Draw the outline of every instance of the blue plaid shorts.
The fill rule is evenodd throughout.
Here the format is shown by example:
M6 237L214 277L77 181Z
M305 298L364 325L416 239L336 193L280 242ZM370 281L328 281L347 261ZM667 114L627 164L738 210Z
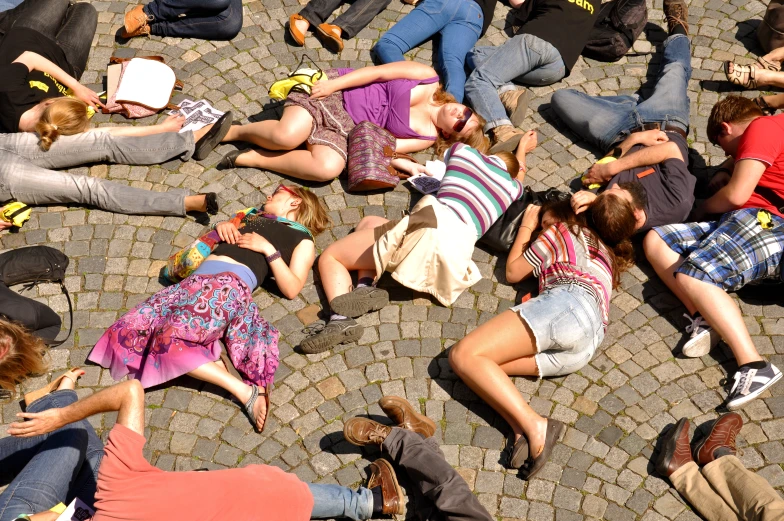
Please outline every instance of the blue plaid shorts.
M780 263L784 249L784 219L771 214L772 228L763 229L757 218L758 209L752 208L725 213L719 221L667 225L653 228L670 248L686 259L677 272L731 291L737 290L749 283L780 276Z

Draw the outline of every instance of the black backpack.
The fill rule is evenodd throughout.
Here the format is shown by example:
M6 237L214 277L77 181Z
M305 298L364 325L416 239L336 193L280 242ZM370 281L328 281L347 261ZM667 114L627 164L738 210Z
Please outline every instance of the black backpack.
M614 62L625 56L643 30L647 22L647 8L645 0L611 0L610 2L603 4L594 27L582 52L583 56L591 59L608 62Z
M0 255L0 315L23 325L42 339L51 347L59 346L70 336L73 325L72 301L64 284L65 273L69 263L68 259L61 251L45 246L32 246L9 251ZM46 305L21 295L9 289L8 286L24 284L27 289L41 282L57 282L66 296L69 307L70 322L68 335L61 341L54 340L60 330L61 322L59 315Z

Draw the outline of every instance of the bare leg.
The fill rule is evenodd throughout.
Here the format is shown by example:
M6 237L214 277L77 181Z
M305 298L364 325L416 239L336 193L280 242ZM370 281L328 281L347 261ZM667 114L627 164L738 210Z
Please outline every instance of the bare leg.
M682 274L678 274L675 282L691 299L699 312L707 321L722 337L730 347L739 365L762 360L749 334L741 313L738 307L724 290L716 286Z
M690 315L694 315L697 309L689 295L683 289L679 279L675 279L675 272L685 260L680 255L671 249L655 231L650 231L646 236L643 243L646 256L660 278L683 304Z
M214 362L209 362L188 373L191 377L213 384L226 390L230 393L242 404L246 403L250 398L252 391L251 387L228 373L225 368ZM254 411L257 422L257 429L262 429L266 418L266 401L261 397L255 401Z
M263 149L251 150L238 156L235 161L235 165L239 167L250 167L270 170L301 179L312 181L326 181L336 178L345 169L346 161L335 150L323 145L315 145L306 150L271 151Z
M232 126L222 141L226 142L235 141L246 141L269 150L292 150L306 141L310 134L313 124L313 118L304 108L296 106L290 106L285 108L280 120L269 120L243 125Z
M508 310L490 320L473 331L451 349L449 356L450 364L457 375L473 390L495 410L504 417L513 429L516 441L524 434L528 440L531 454L539 454L544 446L547 426L547 420L539 415L527 404L502 367L508 364L516 364L518 360L531 357L536 351L533 334L528 327L515 312Z
M352 286L350 271L358 269L360 277L375 275L375 263L372 250L375 243L374 228L389 221L383 218L374 216L369 216L362 219L354 232L330 245L320 256L318 266L324 290L328 301L331 302L337 296L350 293Z
M777 94L764 96L761 96L769 106L774 109L779 109L784 108L784 93Z
M199 194L201 195L187 196L185 198L185 208L186 212L193 211L202 212L206 212L207 208L206 199L206 194Z

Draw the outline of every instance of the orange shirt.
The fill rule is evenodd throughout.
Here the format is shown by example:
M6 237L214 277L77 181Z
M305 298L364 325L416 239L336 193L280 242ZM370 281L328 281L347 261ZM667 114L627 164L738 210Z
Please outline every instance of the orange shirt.
M111 430L98 476L94 521L219 521L252 519L256 521L309 521L313 505L313 499L308 486L295 475L287 473L276 467L261 465L253 465L243 468L204 472L165 472L149 464L141 452L146 442L145 437L117 423Z

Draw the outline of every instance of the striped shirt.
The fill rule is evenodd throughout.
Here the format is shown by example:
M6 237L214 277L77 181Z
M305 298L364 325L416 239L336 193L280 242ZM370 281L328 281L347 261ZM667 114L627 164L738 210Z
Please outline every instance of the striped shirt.
M559 285L577 284L591 292L599 304L605 328L609 322L609 310L612 287L612 263L610 255L606 247L597 241L593 234L587 234L581 229L576 236L565 223L557 223L543 232L539 236L524 253L525 259L533 266L535 275L539 277L539 291L541 292Z
M447 168L436 197L440 202L449 207L467 224L472 225L476 228L477 236L481 237L500 217L514 201L520 198L524 192L523 184L510 176L503 161L498 156L485 156L475 149L462 143L455 143L445 154L444 158Z

